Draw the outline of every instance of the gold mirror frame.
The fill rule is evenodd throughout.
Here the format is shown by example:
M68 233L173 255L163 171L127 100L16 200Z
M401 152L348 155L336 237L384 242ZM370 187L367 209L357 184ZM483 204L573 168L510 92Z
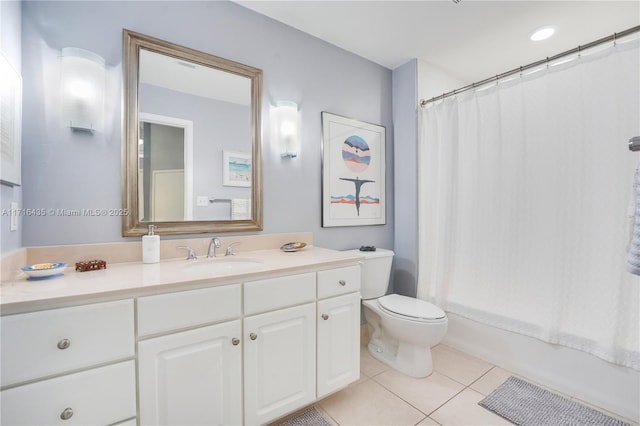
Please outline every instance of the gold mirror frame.
M157 225L156 233L165 235L176 234L259 231L263 230L262 182L261 127L262 85L262 70L162 40L124 29L123 34L123 78L124 100L122 157L123 181L122 185L123 195L123 207L129 213L123 217L122 236L141 236L147 233L149 224ZM251 82L252 185L252 196L251 200L252 218L247 220L183 221L161 222L141 222L139 217L138 194L138 162L139 100L138 96L140 52L141 48L147 50L249 78Z

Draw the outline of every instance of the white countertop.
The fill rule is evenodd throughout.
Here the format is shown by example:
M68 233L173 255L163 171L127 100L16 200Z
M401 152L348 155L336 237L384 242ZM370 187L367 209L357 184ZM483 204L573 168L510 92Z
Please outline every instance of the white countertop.
M13 281L3 282L0 288L0 313L5 315L73 305L77 304L119 299L172 291L250 281L278 275L310 270L344 266L356 263L364 258L356 254L308 246L298 252L283 252L279 250L261 250L239 253L233 257L233 261L251 260L259 263L246 269L210 272L203 268L189 268L194 262L203 263L214 261L200 256L197 261L188 261L183 259L164 261L156 264L130 263L108 264L106 269L94 271L76 272L73 264L68 266L62 276L44 280L29 280L25 274ZM224 257L217 259L224 261Z

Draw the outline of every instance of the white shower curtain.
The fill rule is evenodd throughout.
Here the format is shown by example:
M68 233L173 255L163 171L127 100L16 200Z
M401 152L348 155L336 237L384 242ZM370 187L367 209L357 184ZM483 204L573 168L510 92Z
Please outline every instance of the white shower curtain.
M625 266L631 228L633 174L640 158L627 149L626 140L640 134L640 53L637 41L625 43L476 91L463 93L421 109L419 204L420 218L418 298L438 303L443 309L481 322L594 354L606 360L640 370L640 278L627 273Z

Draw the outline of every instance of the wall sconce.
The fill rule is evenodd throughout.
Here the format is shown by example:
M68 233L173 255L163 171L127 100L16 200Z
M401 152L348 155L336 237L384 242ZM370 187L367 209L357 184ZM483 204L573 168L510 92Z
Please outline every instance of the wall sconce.
M280 149L282 158L293 158L297 157L300 147L300 116L297 103L288 101L280 101L271 106L271 139L273 144L277 143Z
M75 131L84 131L92 133L103 130L105 78L106 74L104 59L95 53L82 49L70 47L62 48L62 122L65 127L69 127Z

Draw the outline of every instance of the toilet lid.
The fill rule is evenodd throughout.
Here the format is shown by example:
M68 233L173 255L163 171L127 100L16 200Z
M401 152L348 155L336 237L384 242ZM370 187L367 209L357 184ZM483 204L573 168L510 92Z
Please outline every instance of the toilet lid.
M401 315L421 319L440 319L445 317L445 312L436 306L428 302L414 298L395 294L391 294L379 298L378 301L381 307L389 311Z

